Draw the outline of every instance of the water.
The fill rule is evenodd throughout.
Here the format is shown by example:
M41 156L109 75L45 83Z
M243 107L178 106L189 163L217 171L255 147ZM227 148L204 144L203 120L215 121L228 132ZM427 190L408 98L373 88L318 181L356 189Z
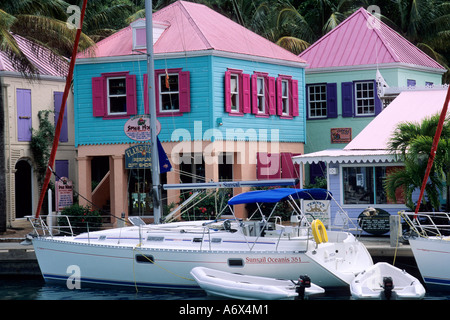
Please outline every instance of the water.
M65 286L58 283L46 283L43 279L38 277L28 278L0 278L0 300L127 300L184 301L216 301L218 300L206 295L203 291L161 290L156 290L140 289L137 291L133 288L122 288L110 287L106 288L98 287L91 287L82 285L80 289L76 289L70 290ZM348 300L352 300L349 290L341 290L337 291L327 291L324 295L311 296L308 300L312 301L317 300L321 301L326 300L337 300L341 301ZM431 291L427 291L424 300L450 300L450 292Z

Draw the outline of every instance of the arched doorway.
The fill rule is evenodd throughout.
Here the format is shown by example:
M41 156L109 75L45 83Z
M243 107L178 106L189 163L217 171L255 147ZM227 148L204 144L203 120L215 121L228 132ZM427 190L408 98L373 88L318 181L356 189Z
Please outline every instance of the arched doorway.
M24 160L17 161L15 168L16 169L15 176L15 200L16 214L16 218L22 218L28 215L32 215L32 168L28 161Z

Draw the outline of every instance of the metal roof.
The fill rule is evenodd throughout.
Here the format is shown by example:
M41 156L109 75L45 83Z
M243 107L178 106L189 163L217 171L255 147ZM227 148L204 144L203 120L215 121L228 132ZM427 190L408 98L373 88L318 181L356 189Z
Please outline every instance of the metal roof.
M387 25L373 16L363 8L360 8L335 28L320 39L299 55L302 58L308 62L308 69L325 68L348 66L371 65L398 63L411 66L419 66L438 70L443 73L446 69Z

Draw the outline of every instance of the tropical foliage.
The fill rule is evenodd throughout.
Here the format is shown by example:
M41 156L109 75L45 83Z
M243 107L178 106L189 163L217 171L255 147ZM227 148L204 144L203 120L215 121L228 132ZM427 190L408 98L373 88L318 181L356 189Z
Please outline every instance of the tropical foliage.
M361 6L366 8L370 5L379 6L381 19L437 61L448 68L448 59L450 59L450 2L442 0L271 0L189 0L204 4L225 15L236 22L297 54L306 49L309 45L334 28ZM69 5L81 5L83 0L3 0L0 4L0 49L9 53L22 68L25 74L35 72L34 68L20 51L11 33L17 34L50 48L57 54L68 56L71 49L75 31L66 27L66 22L70 14L66 11ZM104 37L108 36L133 21L145 15L144 0L97 0L89 1L83 28L84 33L79 50L85 49ZM153 10L158 10L176 1L174 0L153 0ZM449 82L448 72L445 81Z
M400 187L404 188L406 203L409 209L414 211L415 205L412 199L412 195L414 191L420 190L425 173L431 148L438 123L440 114L424 119L421 123L402 123L398 125L387 147L404 163L404 168L396 171L392 173L386 178L385 187L388 197L395 200L396 196L396 190ZM446 207L449 208L450 172L450 123L447 119L444 124L437 150L434 162L426 188L426 197L427 201L423 204L423 209L431 209L440 210L440 196L445 189L447 196L447 202Z

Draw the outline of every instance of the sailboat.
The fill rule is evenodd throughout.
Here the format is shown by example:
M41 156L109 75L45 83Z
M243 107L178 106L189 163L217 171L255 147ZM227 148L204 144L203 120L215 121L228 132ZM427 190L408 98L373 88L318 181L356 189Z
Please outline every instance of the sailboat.
M153 224L146 224L140 219L132 220L133 226L63 236L55 235L38 213L31 219L36 229L36 236L31 239L44 280L50 281L90 283L92 284L171 289L201 289L191 275L191 271L198 266L231 273L297 281L299 275L307 275L316 283L324 288L348 286L357 274L373 265L371 257L365 247L351 233L343 231L327 231L320 220L310 221L302 211L299 204L302 200L329 200L331 195L327 190L313 189L279 188L274 190L252 191L237 195L229 200L228 205L232 213L234 204L254 204L260 209L265 202L275 204L288 200L292 209L290 225L283 224L280 220L273 221L276 205L267 218L263 213L255 220L237 219L234 214L232 219L218 219L207 221L179 221L160 224L160 198L156 196ZM208 183L204 188L229 187L238 187L254 185L296 185L296 181L269 181L259 182ZM151 1L146 0L148 60L148 78L152 80L152 20ZM155 130L151 130L152 152L152 172L158 172L158 151ZM159 180L157 174L153 174L154 195L158 193ZM150 114L152 128L156 127L156 112L153 107ZM149 102L154 101L154 92L149 89ZM166 185L165 188L181 187ZM186 188L195 188L189 184Z

